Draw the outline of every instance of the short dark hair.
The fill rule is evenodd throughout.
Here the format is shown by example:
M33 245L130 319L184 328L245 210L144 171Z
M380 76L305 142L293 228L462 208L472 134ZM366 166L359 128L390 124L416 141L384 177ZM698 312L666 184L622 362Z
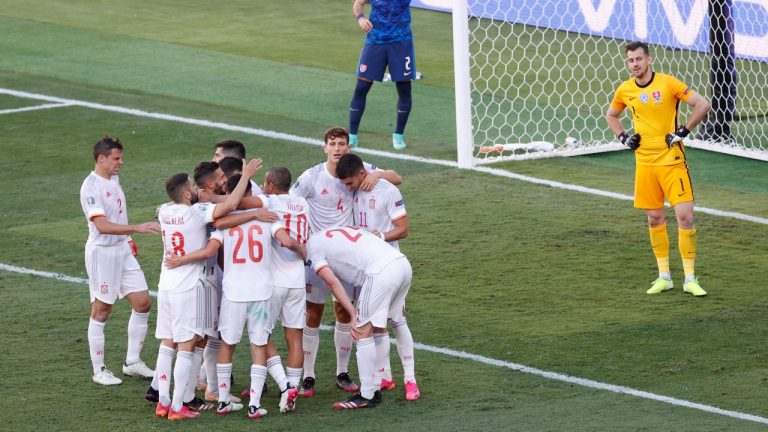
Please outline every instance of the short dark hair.
M649 46L645 43L641 41L635 41L628 43L625 48L625 52L634 51L638 49L642 48L645 55L649 55Z
M324 144L327 144L329 140L334 138L345 137L348 143L349 139L349 134L346 128L344 128L339 126L335 126L330 128L325 132L324 139Z
M354 176L364 167L362 159L358 156L351 153L347 153L340 158L337 164L336 170L336 174L339 179L345 179Z
M185 186L188 184L189 179L189 175L186 173L178 173L168 178L165 183L165 189L167 194L171 200L177 203L181 200L181 195Z
M234 191L238 184L242 176L241 174L236 174L234 175L228 179L226 187L228 193L232 193ZM248 192L252 189L250 180L249 182L248 180L246 187L246 193Z
M94 160L98 160L99 155L109 156L114 148L123 151L123 146L118 138L112 138L106 135L98 141L94 146L93 151Z
M220 168L219 163L210 161L202 162L195 167L194 176L194 181L199 187L203 187L204 183L211 177L216 170Z
M290 171L284 167L271 167L268 171L265 177L267 181L272 183L282 192L287 192L290 188L291 181L292 179Z
M243 159L229 156L224 158L219 161L219 165L222 170L227 178L228 178L235 174L242 172L243 168Z
M240 159L244 159L246 154L245 147L243 143L239 141L235 140L224 140L215 144L215 148L220 148L229 156L235 157Z

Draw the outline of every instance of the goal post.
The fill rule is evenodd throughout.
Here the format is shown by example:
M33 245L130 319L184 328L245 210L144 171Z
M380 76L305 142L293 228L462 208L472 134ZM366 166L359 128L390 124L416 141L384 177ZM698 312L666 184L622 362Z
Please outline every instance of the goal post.
M456 102L457 158L460 167L507 160L579 155L623 149L605 124L604 114L618 84L629 77L624 60L624 47L628 41L641 40L649 43L654 59L654 69L677 77L710 100L713 106L708 117L684 143L689 146L768 161L768 0L444 0L441 5L453 7L454 62ZM684 121L690 112L687 105L681 104L679 120ZM418 4L441 3L435 0L413 0ZM629 126L629 114L624 123Z

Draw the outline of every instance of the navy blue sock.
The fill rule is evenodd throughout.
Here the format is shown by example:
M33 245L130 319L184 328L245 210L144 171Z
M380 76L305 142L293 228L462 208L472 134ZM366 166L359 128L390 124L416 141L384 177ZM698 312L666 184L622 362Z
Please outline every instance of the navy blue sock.
M399 81L395 83L398 95L397 110L397 120L395 133L399 134L403 134L407 123L412 106L411 81Z
M357 82L350 105L349 112L349 134L357 134L361 119L365 109L367 95L373 84L373 82L358 79Z

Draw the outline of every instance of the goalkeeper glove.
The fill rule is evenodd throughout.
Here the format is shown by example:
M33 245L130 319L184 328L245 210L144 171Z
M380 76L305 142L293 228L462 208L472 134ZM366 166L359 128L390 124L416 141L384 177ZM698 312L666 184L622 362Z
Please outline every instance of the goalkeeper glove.
M690 134L690 130L689 130L683 125L678 128L675 132L666 135L665 140L669 148L673 147L675 143L682 142L684 138Z
M637 134L629 135L624 131L617 137L621 142L632 150L637 150L640 146L641 135Z
M128 244L131 249L133 256L138 256L138 250L137 246L133 240L129 237L128 240Z

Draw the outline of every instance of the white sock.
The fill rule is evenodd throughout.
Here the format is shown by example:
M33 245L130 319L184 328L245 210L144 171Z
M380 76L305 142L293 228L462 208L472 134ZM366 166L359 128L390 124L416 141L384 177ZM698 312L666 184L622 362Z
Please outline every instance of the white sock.
M415 382L415 371L414 344L412 335L406 320L402 319L403 320L391 322L395 334L398 353L400 357L404 372L404 382L412 381Z
M177 351L176 361L173 374L174 378L174 390L171 405L171 409L177 412L182 410L184 397L190 376L191 367L194 355L192 352L186 351Z
M204 364L206 373L207 387L207 391L216 394L218 391L217 360L220 347L220 340L209 337L207 344L204 351Z
M377 376L376 380L380 383L382 379L386 379L388 381L392 381L392 376L389 351L390 353L390 338L388 333L374 333L374 337L377 354L377 363L376 368Z
M140 360L140 355L148 328L149 312L143 313L132 311L128 324L128 345L125 363L130 364L134 363Z
M695 275L686 275L684 281L686 283L690 282L696 279Z
M264 383L268 372L267 367L259 365L251 365L251 376L250 397L249 406L261 407L260 400L262 393Z
M351 355L353 341L350 330L350 324L346 324L336 321L335 325L334 340L336 350L337 364L336 375L349 371L349 362Z
M303 330L303 336L302 340L304 355L304 361L303 365L304 371L304 377L315 377L315 366L319 345L319 327L312 328L306 326Z
M287 388L288 381L279 356L273 356L267 360L267 368L270 375L278 385L281 392Z
M288 382L294 387L298 388L300 384L302 373L302 368L296 368L286 367L286 373Z
M659 278L665 279L667 280L671 280L671 274L668 272L659 272Z
M362 396L368 399L372 398L375 392L374 382L376 358L376 350L374 337L368 338L357 340L357 348L356 355L360 380L360 391Z
M232 372L232 363L220 363L216 365L218 382L218 402L230 402L230 379Z
M104 359L105 340L104 331L106 323L97 321L91 318L89 321L88 329L87 333L89 345L90 356L94 373L94 375L100 371L105 366Z
M176 356L176 350L161 344L158 351L158 356L156 364L155 375L157 377L157 381L159 396L159 401L162 405L167 406L171 405L170 392L170 387L173 361Z
M189 402L195 397L196 381L196 377L198 376L203 360L203 348L195 347L190 368L189 378L187 384L183 401L185 402Z

